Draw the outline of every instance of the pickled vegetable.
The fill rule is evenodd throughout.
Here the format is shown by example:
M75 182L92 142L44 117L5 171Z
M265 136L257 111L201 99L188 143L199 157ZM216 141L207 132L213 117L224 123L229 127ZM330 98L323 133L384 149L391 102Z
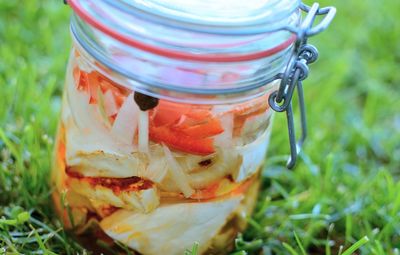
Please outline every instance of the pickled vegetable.
M80 235L94 230L98 238L111 245L114 239L143 254L180 254L196 242L200 242L200 252L210 251L210 247L223 247L221 243L231 241L237 231L244 230L245 220L237 220L247 212L251 212L252 204L248 204L248 193L255 199L257 183L257 174L263 162L269 135L270 110L265 95L245 103L220 105L207 105L185 104L152 97L126 88L110 79L89 65L72 61L71 74L67 80L61 120L57 142L53 178L56 188L53 196L57 209L65 225Z

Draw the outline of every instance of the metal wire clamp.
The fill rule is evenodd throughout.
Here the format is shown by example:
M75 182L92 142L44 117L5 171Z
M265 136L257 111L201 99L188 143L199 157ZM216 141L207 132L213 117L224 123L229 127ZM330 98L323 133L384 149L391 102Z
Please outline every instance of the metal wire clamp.
M316 61L318 57L318 51L316 47L307 43L308 38L326 30L336 14L336 9L333 7L319 8L319 4L315 3L310 7L302 3L300 7L307 14L303 21L298 28L289 26L283 29L296 34L297 38L295 43L293 52L286 69L281 75L281 82L278 90L273 92L269 97L269 104L274 111L279 112L286 112L288 130L290 147L290 156L287 163L287 168L291 169L295 166L297 159L307 135L307 129L306 112L304 100L303 87L302 83L308 76L309 70L308 65ZM301 133L300 139L296 142L296 134L294 124L292 103L292 99L296 86L300 111ZM321 15L325 17L316 25L313 25L316 17Z

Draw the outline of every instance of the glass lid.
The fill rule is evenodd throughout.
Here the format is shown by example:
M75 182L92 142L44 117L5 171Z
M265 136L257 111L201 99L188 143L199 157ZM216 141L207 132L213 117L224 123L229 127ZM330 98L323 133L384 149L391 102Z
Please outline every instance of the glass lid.
M233 34L253 34L269 32L280 29L287 24L287 20L294 12L298 11L301 0L117 0L106 0L110 5L150 20L177 27L204 32L209 32Z

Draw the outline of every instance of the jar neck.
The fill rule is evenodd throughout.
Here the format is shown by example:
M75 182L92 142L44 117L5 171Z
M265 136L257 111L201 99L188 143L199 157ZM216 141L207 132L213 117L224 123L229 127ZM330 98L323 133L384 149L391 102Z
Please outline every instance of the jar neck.
M94 54L89 52L73 37L73 49L70 58L75 58L79 56L81 64L83 64L86 72L95 71L120 85L130 90L140 92L157 98L175 102L179 102L188 104L221 105L240 103L254 99L273 92L278 88L280 81L280 75L271 78L270 80L255 88L244 88L240 90L236 89L228 93L226 89L215 90L208 90L203 93L198 93L199 90L187 91L187 89L175 88L169 86L166 88L160 87L133 79L115 70L111 67L103 64L104 63L94 56ZM76 50L78 54L73 54Z

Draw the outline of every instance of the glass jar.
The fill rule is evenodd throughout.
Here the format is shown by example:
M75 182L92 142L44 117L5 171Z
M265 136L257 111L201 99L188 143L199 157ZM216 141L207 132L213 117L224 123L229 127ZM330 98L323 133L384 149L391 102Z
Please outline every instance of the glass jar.
M153 0L149 1L69 0L68 4L74 9L71 22L73 45L67 69L61 117L56 142L52 175L54 205L66 228L72 231L87 246L94 250L106 245L110 249L118 250L117 242L141 254L181 254L198 242L200 254L217 254L226 252L231 246L236 234L246 228L246 219L253 210L258 192L260 170L264 162L271 129L272 110L269 104L269 96L280 87L282 76L294 54L300 36L287 28L298 28L301 22L300 1L248 0L245 4L241 1L211 1Z

